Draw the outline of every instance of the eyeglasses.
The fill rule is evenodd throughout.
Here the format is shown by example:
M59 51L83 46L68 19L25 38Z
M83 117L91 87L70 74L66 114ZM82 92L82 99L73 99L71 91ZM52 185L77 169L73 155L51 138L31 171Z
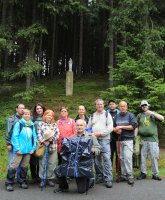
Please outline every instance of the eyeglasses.
M148 106L147 104L143 104L145 105L141 105L141 107Z

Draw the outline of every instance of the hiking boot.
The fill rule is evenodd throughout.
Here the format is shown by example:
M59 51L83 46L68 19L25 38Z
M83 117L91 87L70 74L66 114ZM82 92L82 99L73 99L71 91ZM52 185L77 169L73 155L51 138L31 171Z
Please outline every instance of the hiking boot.
M141 172L140 176L136 178L138 179L137 180L147 179L146 178L146 174Z
M38 180L35 178L31 179L29 182L30 184L34 184L38 183Z
M48 180L47 183L48 186L53 187L55 186L55 184L52 180Z
M28 189L28 184L25 182L24 182L20 184L20 187L23 189Z
M103 183L103 178L101 177L96 177L95 184Z
M89 188L93 188L95 184L95 179L94 178L90 178L89 181Z
M69 188L64 189L60 188L58 188L54 190L54 193L67 192L69 191Z
M112 182L106 182L105 185L107 188L112 188Z
M152 179L160 181L162 180L159 176L155 175L152 175Z
M40 189L41 188L46 186L45 182L43 182L41 181L39 185Z
M9 192L14 191L13 185L12 184L8 184L6 187L6 190Z
M128 178L127 184L128 183L130 185L134 185L134 179L132 178Z
M127 180L127 179L123 177L120 177L117 179L116 180L117 183L122 182L128 181Z

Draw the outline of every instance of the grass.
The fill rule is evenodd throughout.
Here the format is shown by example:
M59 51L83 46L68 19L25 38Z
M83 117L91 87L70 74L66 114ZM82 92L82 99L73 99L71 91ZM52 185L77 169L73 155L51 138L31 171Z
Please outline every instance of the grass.
M95 111L95 107L94 103L96 99L100 97L100 91L107 89L107 77L94 76L92 77L84 78L80 80L74 79L74 92L73 96L65 96L65 79L59 79L55 77L53 80L43 79L37 84L43 84L46 88L46 95L35 95L31 102L25 102L20 99L16 99L12 97L15 93L21 92L24 88L23 82L13 83L11 82L7 84L3 84L2 87L3 89L0 90L0 108L1 106L0 124L0 179L4 179L6 175L8 159L7 153L4 136L5 134L5 130L6 118L13 114L15 111L15 105L20 102L24 103L28 109L32 109L37 102L41 102L48 108L54 110L56 115L56 120L59 116L59 110L61 106L67 106L69 109L69 116L73 118L76 117L77 113L78 106L82 104L87 108L87 113L88 115L94 111ZM164 170L165 162L165 152L161 151L159 163L160 175L165 177L165 168ZM139 172L139 170L135 170L135 174ZM150 161L148 165L150 169Z

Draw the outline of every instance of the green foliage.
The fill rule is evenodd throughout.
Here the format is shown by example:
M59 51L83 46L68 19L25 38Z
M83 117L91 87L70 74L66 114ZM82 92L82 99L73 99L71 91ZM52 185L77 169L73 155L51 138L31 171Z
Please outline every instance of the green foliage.
M26 60L20 63L18 64L20 65L18 65L20 69L19 70L17 74L15 75L20 77L25 76L31 74L35 72L41 71L40 70L44 67L37 62L37 61L32 58L27 58Z
M8 52L11 48L11 45L8 44L6 39L2 38L0 38L0 50L8 50Z
M18 31L17 36L18 38L22 38L28 41L33 41L34 43L34 41L39 39L38 37L42 34L48 34L47 29L40 24L36 23L32 24L31 26L23 28Z
M45 95L46 93L46 87L41 85L42 86L34 86L31 88L23 92L20 92L14 95L13 97L19 99L19 100L28 102L32 100L33 100L34 96L39 95L37 96L41 96L40 97Z
M10 28L8 26L0 25L0 51L4 50L8 52L12 51L12 47L13 47L10 40L12 39L12 34Z
M43 66L38 63L37 61L30 57L29 58L25 58L27 59L19 63L18 67L20 67L17 70L13 71L6 70L0 73L2 77L9 80L13 80L17 78L18 77L24 77L28 75L33 75L34 73L39 71L43 69Z
M164 39L165 37L165 30L164 26L157 26L153 18L154 14L158 13L157 5L150 1L141 0L137 1L133 0L119 0L117 6L112 9L112 16L109 21L112 25L115 34L122 39L118 46L118 50L116 54L116 66L113 71L113 82L114 87L102 92L101 95L104 99L108 100L110 98L117 100L118 102L123 99L129 103L129 108L134 112L138 112L138 108L139 104L142 99L146 99L153 105L155 110L163 114L165 113L164 110L165 106L164 101L165 88L164 81L164 74L163 74L165 63L163 52L164 51L165 43ZM111 32L107 39L109 40L112 36Z

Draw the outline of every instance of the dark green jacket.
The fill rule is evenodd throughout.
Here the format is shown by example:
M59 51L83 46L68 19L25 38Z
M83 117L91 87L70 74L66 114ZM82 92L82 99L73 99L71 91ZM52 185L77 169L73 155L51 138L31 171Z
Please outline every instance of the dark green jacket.
M6 126L6 131L5 138L6 144L7 146L12 145L11 143L11 139L13 127L17 121L18 122L20 119L20 117L15 114L16 115L13 115L7 119Z

